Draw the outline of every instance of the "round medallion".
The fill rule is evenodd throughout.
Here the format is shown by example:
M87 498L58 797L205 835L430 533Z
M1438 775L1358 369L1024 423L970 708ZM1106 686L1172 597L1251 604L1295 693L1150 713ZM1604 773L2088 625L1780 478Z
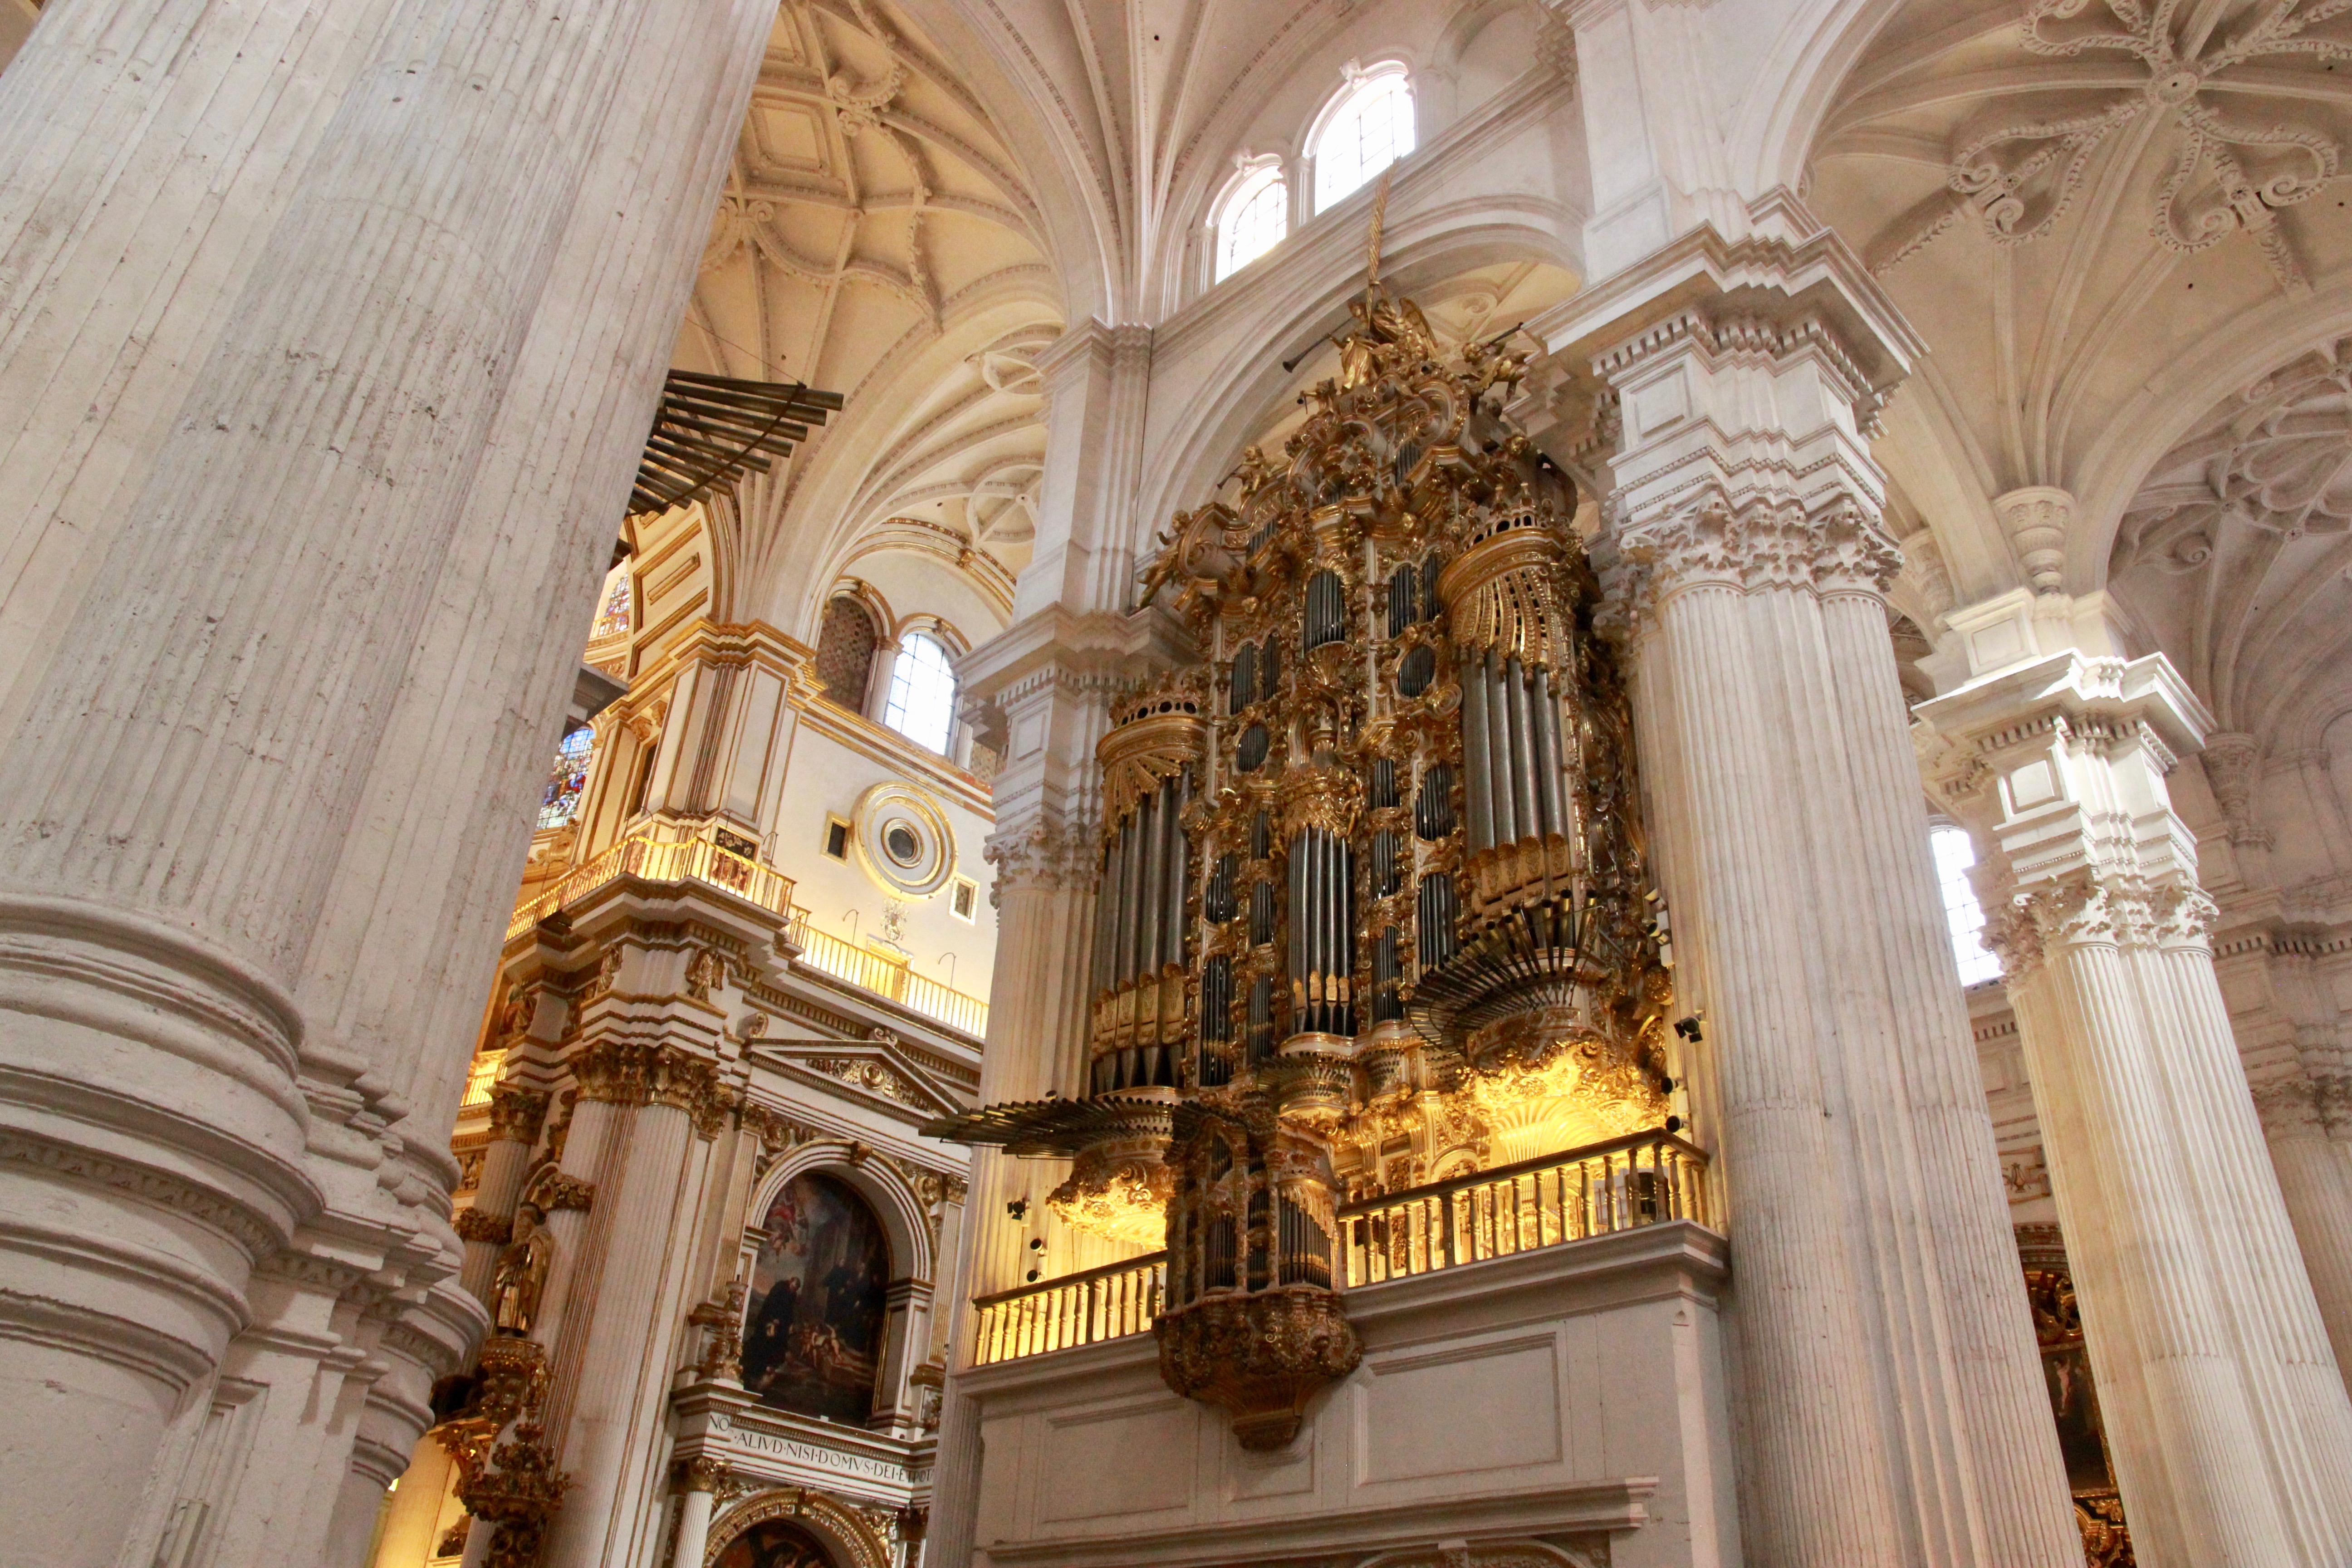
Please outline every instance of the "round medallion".
M955 866L954 838L942 808L929 795L903 783L884 783L867 789L852 813L853 835L861 864L870 877L894 895L908 898L929 897L945 886Z

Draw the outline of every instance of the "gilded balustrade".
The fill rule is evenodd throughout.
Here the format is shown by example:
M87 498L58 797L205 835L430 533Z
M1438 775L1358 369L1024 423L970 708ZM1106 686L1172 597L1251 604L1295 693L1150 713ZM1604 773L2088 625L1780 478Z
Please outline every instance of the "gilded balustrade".
M1707 1155L1680 1137L1653 1131L1342 1205L1336 1211L1347 1289L1676 1220L1714 1223L1705 1183ZM992 1364L1142 1333L1150 1330L1166 1297L1167 1253L1159 1252L974 1300L977 1364Z

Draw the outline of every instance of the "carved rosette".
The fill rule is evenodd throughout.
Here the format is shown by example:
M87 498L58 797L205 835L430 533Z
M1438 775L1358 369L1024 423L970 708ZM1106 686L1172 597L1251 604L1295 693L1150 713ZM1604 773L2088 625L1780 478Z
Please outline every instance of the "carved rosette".
M1320 1389L1349 1375L1361 1361L1361 1348L1336 1292L1316 1287L1294 1286L1244 1295L1212 1295L1160 1317L1156 1322L1161 1377L1176 1394L1227 1409L1235 1436L1244 1448L1265 1450L1284 1447L1295 1438L1309 1400Z

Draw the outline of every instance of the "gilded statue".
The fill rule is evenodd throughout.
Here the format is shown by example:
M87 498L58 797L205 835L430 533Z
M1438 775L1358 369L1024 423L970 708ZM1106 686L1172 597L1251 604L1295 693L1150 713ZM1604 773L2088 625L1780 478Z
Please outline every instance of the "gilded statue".
M520 1336L528 1334L537 1316L553 1255L553 1238L544 1225L544 1215L536 1204L526 1202L519 1205L512 1223L511 1239L499 1255L491 1283L493 1332Z

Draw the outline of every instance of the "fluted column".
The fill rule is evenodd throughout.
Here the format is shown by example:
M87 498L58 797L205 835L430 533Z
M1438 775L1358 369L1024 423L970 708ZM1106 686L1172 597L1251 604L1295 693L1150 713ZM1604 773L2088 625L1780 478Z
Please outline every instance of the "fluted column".
M2213 907L2197 885L2195 839L2171 809L2163 777L2208 724L2201 706L2159 655L2131 660L2065 651L1987 673L1919 709L1936 734L1937 786L1978 835L1991 936L2017 1015L2122 1498L2139 1552L2151 1563L2336 1565L2352 1559L2352 1415L2230 1029L2208 939Z
M9 1107L11 1128L43 1147L47 1194L12 1192L9 1213L65 1217L79 1261L20 1224L18 1239L48 1258L33 1298L68 1324L15 1382L38 1405L72 1359L93 1382L74 1409L100 1426L0 1457L0 1493L17 1486L16 1465L61 1468L102 1498L135 1500L172 1405L200 1383L241 1320L244 1273L317 1204L294 1079L319 1067L325 1104L373 1066L369 1114L396 1119L419 1053L384 1016L449 990L387 946L376 909L454 943L488 928L512 878L455 798L508 807L541 765L572 640L496 565L552 553L582 616L662 360L715 179L757 63L757 7L709 14L617 0L551 16L525 5L62 4L0 90L0 273L11 292L0 349L0 451L13 497L3 643L57 649L47 662L8 658L12 828L0 869L19 927L8 969L123 975L164 1008L9 1010L0 1037L21 1082L84 1079L48 1065L132 1053L93 1100L65 1116ZM122 1211L90 1161L145 1155L191 1106L226 1136L160 1155L184 1190L176 1209ZM401 713L492 779L410 746L381 778L404 799L361 806ZM448 704L463 670L485 712L522 715L485 749ZM104 1510L71 1521L79 1547L106 1556ZM425 1073L425 1099L453 1098L462 1062ZM528 384L539 399L527 418L502 425L509 394ZM464 602L495 582L507 602L488 619ZM299 1013L360 1001L317 1028ZM79 1129L132 1127L120 1149ZM352 826L390 830L354 858ZM319 965L322 933L355 939Z
M644 1506L667 1457L657 1432L673 1369L676 1327L684 1315L696 1173L709 1137L698 1138L698 1118L715 1134L716 1079L713 1063L674 1046L638 1046L593 1042L574 1062L583 1110L602 1104L615 1111L595 1164L596 1202L570 1272L570 1300L552 1352L553 1389L546 1422L561 1466L573 1482L550 1531L543 1562L550 1568L593 1568L638 1552L634 1532L659 1512Z
M234 303L297 190L314 142L368 57L393 0L123 1L108 5L50 0L41 26L0 79L0 727L9 728L58 646L64 625L101 569L107 545L149 472Z
M488 1136L474 1204L460 1219L458 1228L467 1248L460 1280L465 1289L487 1303L498 1256L510 1236L511 1223L541 1130L548 1104L547 1094L503 1081L491 1089Z
M1865 446L1866 426L1918 347L1872 280L1783 197L1750 216L1772 238L1663 254L1658 276L1601 289L1546 335L1556 349L1587 354L1622 418L1601 560L1624 626L1649 824L1675 939L1676 1007L1701 1016L1705 1041L1691 1060L1693 1129L1717 1152L1738 1270L1728 1308L1743 1541L1753 1559L1791 1568L1927 1563L1961 1568L2068 1568L2080 1559L1952 958L1946 941L1883 605L1900 559L1880 523L1884 485Z
M2352 1079L2294 1072L2254 1088L2254 1099L2280 1188L2339 1369L2352 1365Z
M728 1468L723 1463L706 1457L698 1457L678 1466L677 1480L680 1500L675 1548L671 1559L672 1568L701 1568L707 1546L716 1489L728 1477Z

